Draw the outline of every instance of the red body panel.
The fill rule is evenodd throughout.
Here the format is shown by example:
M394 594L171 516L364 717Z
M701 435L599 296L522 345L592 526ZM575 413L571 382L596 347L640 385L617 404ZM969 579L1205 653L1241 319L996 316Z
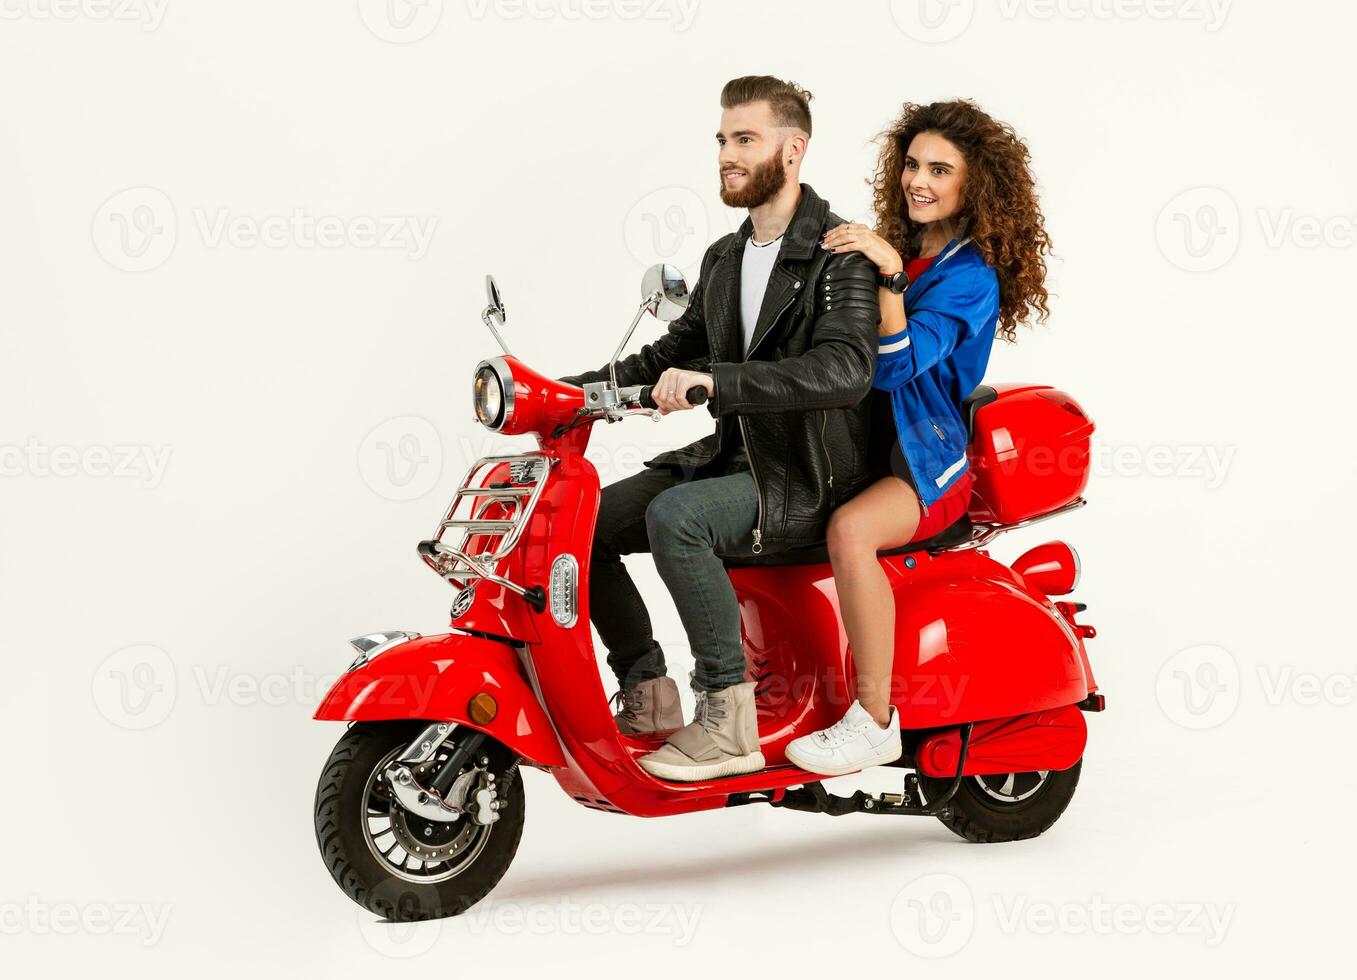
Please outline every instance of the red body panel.
M513 648L505 643L462 633L417 638L396 646L340 678L324 698L314 717L319 720L366 721L421 719L469 724L467 710L470 699L481 692L492 694L498 705L498 715L486 726L477 726L537 766L564 765L559 745L538 699L527 684Z
M977 723L972 731L963 775L986 775L1045 770L1064 770L1073 766L1082 756L1087 738L1087 728L1082 711L1073 705L1011 718L1000 719ZM919 771L933 777L951 777L956 773L960 742L960 732L952 730L925 738L918 748L915 761Z
M420 718L465 722L468 699L484 689L496 696L501 713L485 730L536 765L548 768L568 794L586 806L643 816L658 816L724 806L732 793L783 788L822 779L785 763L786 743L835 722L853 699L854 676L829 565L739 568L729 572L740 604L750 678L756 680L760 738L768 769L745 776L693 783L666 783L647 774L635 761L658 742L621 736L612 717L592 643L587 585L600 492L598 475L584 453L593 424L586 423L556 439L548 434L582 405L580 391L534 374L509 357L515 380L513 432L537 430L541 452L554 461L534 512L502 574L526 586L547 585L552 561L565 552L576 557L579 580L576 623L566 628L497 585L480 582L473 605L454 625L508 640L459 633L404 643L340 680L315 717L341 720ZM927 731L928 765L945 767L950 738L964 722L978 722L972 750L977 767L1010 759L1008 771L1056 767L1083 738L1083 717L1071 707L1095 689L1081 637L1092 631L1073 622L1073 606L1057 606L1018 574L977 549L930 554L923 552L881 559L895 592L897 615L893 700L900 708L902 729Z
M974 433L968 454L974 479L971 514L976 520L1014 523L1049 512L1076 499L1086 487L1090 472L1091 435L1095 427L1075 400L1066 393L1045 385L993 385L999 397L976 412Z

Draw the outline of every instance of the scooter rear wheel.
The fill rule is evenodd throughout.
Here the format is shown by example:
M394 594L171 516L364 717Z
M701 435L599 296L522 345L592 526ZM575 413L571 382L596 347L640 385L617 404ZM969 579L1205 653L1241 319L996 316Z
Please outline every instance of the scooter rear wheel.
M354 902L391 921L413 921L461 914L485 896L503 876L517 851L524 820L524 796L520 774L505 778L515 756L501 744L487 737L475 755L488 760L483 769L495 774L498 786L509 784L495 822L480 826L465 815L450 823L434 823L403 809L393 797L385 779L385 767L421 733L423 722L355 723L337 743L321 774L315 800L315 830L322 857L335 882ZM434 766L454 746L455 734L429 765Z
M1056 822L1070 803L1078 783L1082 761L1067 770L966 777L938 819L956 834L971 842L984 843L1006 842L1039 836ZM945 794L951 783L951 779L932 777L919 773L920 787L926 800L938 799Z

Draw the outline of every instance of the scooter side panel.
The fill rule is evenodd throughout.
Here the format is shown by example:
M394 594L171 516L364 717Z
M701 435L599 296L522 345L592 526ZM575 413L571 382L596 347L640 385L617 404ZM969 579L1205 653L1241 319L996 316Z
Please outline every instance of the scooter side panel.
M549 721L520 669L516 653L507 643L465 634L446 634L415 639L391 649L340 678L328 692L314 716L317 720L352 721L377 721L407 719L454 722L482 730L537 766L561 766L566 764ZM469 701L480 692L494 696L499 710L488 725L472 724L468 711Z
M891 700L898 708L902 729L945 727L979 720L1009 717L1074 704L1086 698L1089 688L1079 644L1065 620L1045 596L1033 595L1013 572L979 551L915 554L913 569L900 556L882 560L893 585L896 609L895 653Z
M1061 771L1072 767L1082 757L1087 739L1087 725L1082 711L1073 705L1016 717L976 723L968 747L963 775L984 775L1051 770ZM959 729L952 730L927 737L916 750L915 758L919 771L931 776L943 778L956 774L961 739Z

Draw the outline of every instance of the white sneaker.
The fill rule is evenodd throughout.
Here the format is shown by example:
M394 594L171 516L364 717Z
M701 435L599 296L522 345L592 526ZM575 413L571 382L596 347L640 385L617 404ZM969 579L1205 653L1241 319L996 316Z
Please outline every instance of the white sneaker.
M786 758L798 767L809 772L830 776L844 775L872 766L892 763L902 757L902 746L896 707L891 706L889 723L884 730L880 727L856 699L843 718L828 728L794 740L787 745Z

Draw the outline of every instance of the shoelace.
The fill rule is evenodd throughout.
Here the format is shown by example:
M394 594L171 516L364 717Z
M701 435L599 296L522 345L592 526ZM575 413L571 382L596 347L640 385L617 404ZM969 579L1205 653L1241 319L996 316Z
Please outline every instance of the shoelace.
M863 727L861 724L853 724L846 715L829 728L816 733L815 738L821 745L827 748L832 748L841 746L859 735Z
M719 722L727 717L728 700L724 697L713 700L707 691L695 691L696 701L694 719L704 730L711 731Z
M618 689L609 701L619 707L618 716L629 721L635 721L639 719L639 712L643 705L643 697L638 686L627 689Z

